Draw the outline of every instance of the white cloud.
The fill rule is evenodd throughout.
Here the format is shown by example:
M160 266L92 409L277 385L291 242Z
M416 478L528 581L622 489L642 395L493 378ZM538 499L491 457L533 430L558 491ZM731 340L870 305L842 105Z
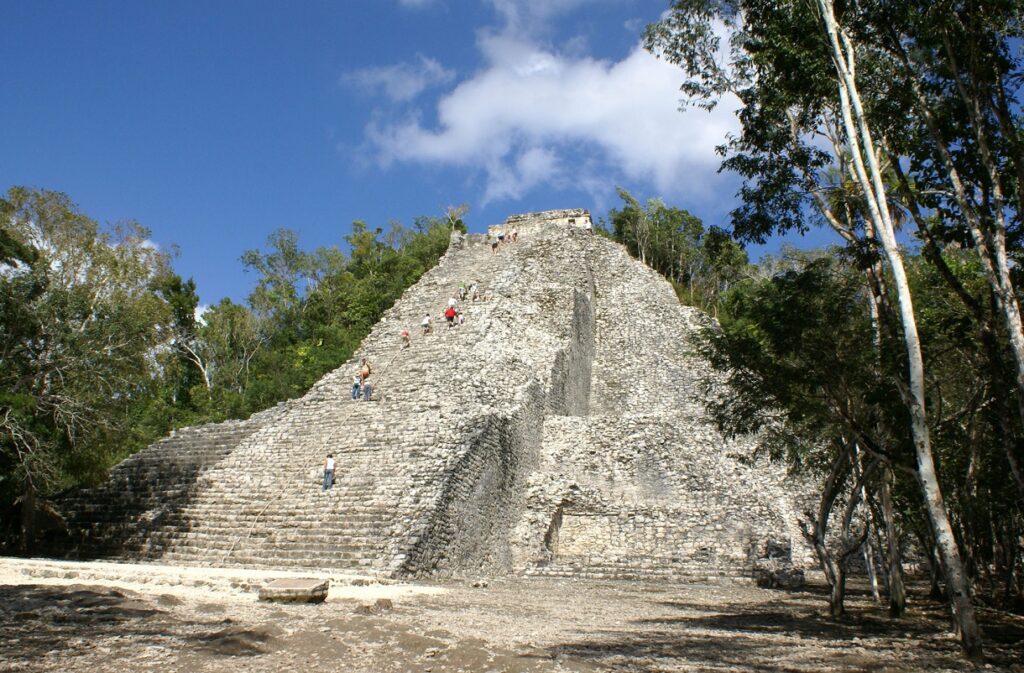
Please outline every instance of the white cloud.
M412 9L419 9L424 8L433 4L435 0L398 0L400 6Z
M544 31L549 25L551 19L559 15L568 13L586 4L606 4L610 2L620 2L624 0L489 0L504 21L503 32L511 34L524 34L528 32Z
M407 116L404 121L385 123L374 121L367 126L367 137L383 167L396 162L418 162L466 167L484 172L487 180L484 201L518 197L539 184L571 181L577 185L605 185L616 176L652 182L662 194L706 198L720 160L713 151L728 132L738 130L734 105L720 105L712 114L695 109L679 113L679 86L683 75L676 67L655 58L638 46L618 63L568 55L541 47L509 30L501 33L483 34L478 41L486 66L438 99L436 125L424 126L418 115ZM510 14L542 3L492 1ZM573 6L584 0L562 0L555 5Z
M642 32L649 22L641 18L636 17L626 20L623 25L624 30L630 33L638 34Z
M430 87L445 85L453 81L455 76L454 71L446 69L436 60L420 55L417 63L402 63L386 66L371 67L358 70L343 75L342 81L372 92L381 92L394 102L402 102L411 100Z

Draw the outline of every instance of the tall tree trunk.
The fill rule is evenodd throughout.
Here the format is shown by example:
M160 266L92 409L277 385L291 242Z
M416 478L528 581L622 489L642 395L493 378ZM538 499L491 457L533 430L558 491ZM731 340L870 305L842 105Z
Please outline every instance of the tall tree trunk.
M873 600L876 604L881 602L881 595L879 585L878 572L876 566L875 550L873 537L869 535L862 549L862 553L868 578Z
M891 492L891 486L894 475L890 465L886 464L883 468L880 491L884 529L888 549L889 609L890 616L897 618L904 614L906 607L906 596L902 573L901 554L898 537L895 528L895 520Z
M995 296L1005 325L1016 365L1016 380L1018 391L1018 413L1024 426L1024 326L1011 277L1006 248L1006 235L1004 203L999 170L993 158L985 135L977 97L970 95L956 71L956 59L951 60L958 90L971 118L982 166L988 173L994 194L995 207L991 224L987 224L972 203L952 155L939 129L922 87L919 75L897 35L891 35L892 49L900 60L909 78L912 92L918 104L918 111L932 139L951 184L954 198L963 215L978 253L984 273ZM1007 454L1016 478L1020 478L1020 464L1010 448ZM951 54L947 41L947 54Z
M36 491L35 486L30 477L26 477L24 481L23 490L21 500L19 542L19 551L24 554L28 552L35 535L36 501Z
M868 534L866 541L862 548L862 553L871 589L873 600L877 603L881 601L875 559L875 549L872 536ZM866 531L874 526L869 505L866 481L863 477L863 467L861 451L855 446L854 451L854 460L855 474L861 483L859 496L865 507L865 519Z
M929 598L935 601L945 601L945 594L942 587L942 578L943 572L940 561L934 542L934 536L930 534L923 534L918 536L923 549L927 551L927 556L929 575Z
M917 472L928 514L942 559L953 612L960 634L963 649L968 658L977 659L982 656L982 643L968 586L959 553L943 500L932 454L925 401L923 360L911 293L887 204L886 191L856 84L854 50L845 34L841 35L835 18L832 0L818 0L837 75L842 117L856 175L866 199L869 215L877 232L892 273L897 294L909 370L908 408L917 461Z
M845 611L844 601L845 593L845 573L841 573L826 543L827 538L828 522L836 500L843 486L849 466L849 450L845 447L840 447L838 455L834 458L829 475L822 488L817 513L807 512L809 523L804 521L799 522L802 533L813 549L830 591L830 615L834 618L841 617Z
M978 217L972 207L967 214L972 236L983 263L983 268L1003 314L1007 331L1017 366L1017 381L1021 420L1024 425L1024 328L1014 286L1011 279L1006 247L1006 205L1002 185L1002 172L989 146L979 94L976 88L969 88L961 76L955 53L947 36L943 34L943 43L959 93L971 119L979 157L991 183L992 197L991 218ZM949 159L946 163L960 205L970 205L965 196L955 164Z
M901 184L904 198L924 243L923 250L926 257L939 272L941 276L967 308L977 324L978 332L993 381L1000 381L1006 366L997 340L996 327L992 317L984 312L981 305L966 289L947 264L919 208L909 182L900 166L897 158L891 158L890 163ZM1018 447L1010 427L1007 401L1000 399L995 400L1003 440L999 442L1002 447L1020 496L1024 499L1024 473L1017 458ZM1024 395L1017 395L1019 417L1024 425L1024 409L1022 402Z
M839 619L845 615L846 573L846 563L840 562L835 564L834 582L830 588L830 616L834 619Z

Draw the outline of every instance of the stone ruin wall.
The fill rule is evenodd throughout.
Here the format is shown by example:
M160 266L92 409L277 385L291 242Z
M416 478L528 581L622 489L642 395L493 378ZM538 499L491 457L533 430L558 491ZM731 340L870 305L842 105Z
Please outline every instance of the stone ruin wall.
M585 209L563 209L513 215L509 216L504 223L488 226L487 236L493 239L499 234L510 234L513 230L517 231L522 235L529 235L541 232L557 230L565 230L569 228L592 231L592 221L589 211Z
M449 253L388 311L349 362L326 376L303 397L229 426L225 440L204 454L195 447L217 433L204 428L183 430L121 464L106 487L67 498L72 531L71 553L184 563L349 568L385 575L532 573L613 576L747 573L768 543L800 544L782 476L769 469L746 467L726 454L750 448L729 445L706 423L700 384L708 369L687 346L686 335L709 319L678 304L668 283L628 255L622 247L591 234L587 210L515 215L500 227L519 229L519 241L491 254L487 236L454 236ZM437 314L459 281L478 281L494 299L463 305L467 323L449 332L436 320L436 334L420 338L417 327L424 313ZM349 377L362 356L375 363L376 403L351 401ZM187 488L179 488L160 470L178 454L196 456ZM339 462L334 492L319 494L319 465L330 450ZM397 330L414 330L412 348L398 348ZM123 516L103 518L129 502Z

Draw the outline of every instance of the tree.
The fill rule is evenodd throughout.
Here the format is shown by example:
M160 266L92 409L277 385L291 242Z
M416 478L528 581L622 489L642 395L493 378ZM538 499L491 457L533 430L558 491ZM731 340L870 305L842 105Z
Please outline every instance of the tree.
M739 236L758 241L774 230L805 229L806 199L811 198L821 217L857 249L879 248L884 257L893 284L907 366L899 391L906 405L917 458L917 473L942 560L964 651L973 658L981 655L981 643L969 591L935 468L925 392L925 370L914 305L893 218L874 125L860 93L866 79L870 91L871 77L858 76L858 68L871 74L876 61L860 45L844 17L840 24L831 0L799 1L780 4L759 1L720 3L709 0L678 0L668 18L648 29L648 47L682 66L688 78L682 91L710 108L722 94L732 93L740 98L742 132L722 150L729 155L724 166L738 170L747 180L741 192L745 204L733 215ZM850 178L857 187L862 208L850 218L831 210L824 173L831 167ZM730 31L729 59L721 62L715 20L721 20ZM873 287L871 296L881 303L889 296L880 290L880 267L865 268ZM814 144L815 136L829 140L833 156ZM876 305L876 313L889 307Z
M445 212L445 216L452 231L458 231L465 234L468 230L463 219L469 211L469 205L464 203L457 206L448 206Z
M884 115L875 115L874 123L883 127L887 139L882 148L900 179L900 197L928 245L934 249L943 244L968 245L975 250L1008 339L1015 368L1016 404L1019 424L1024 427L1024 336L1012 258L1020 255L1021 206L1024 202L1024 161L1019 108L1014 102L1024 71L1017 43L1021 34L1019 2L946 2L937 4L907 3L894 7L872 4L847 13L855 27L861 44L887 71L889 103ZM1004 455L1024 497L1024 475L1018 451L1008 446Z
M624 245L630 253L667 278L674 286L681 300L689 305L698 306L717 315L719 295L748 271L748 259L744 248L719 227L712 227L706 231L700 219L683 209L667 206L661 199L651 198L643 205L627 191L620 188L618 192L624 203L622 209L612 209L609 213L611 228L607 233L612 239Z
M153 279L151 287L167 304L171 311L173 322L171 340L175 357L166 359L164 377L168 382L173 405L190 406L190 389L202 381L208 388L210 384L207 370L197 352L197 335L199 327L196 317L199 299L193 278L185 281L177 273L169 272Z
M155 375L151 356L169 330L170 309L150 288L151 279L167 271L167 257L148 242L146 230L134 223L104 229L77 209L65 194L14 188L7 195L3 225L7 239L14 241L18 256L33 260L0 273L0 434L0 504L8 512L17 502L21 510L20 543L24 550L32 537L38 496L46 496L60 487L97 478L127 432L127 411Z
M749 266L747 253L723 228L712 226L701 239L699 259L702 266L697 283L702 289L703 300L702 307L706 310L710 310L717 319L718 316L718 300L720 295L728 290L730 286L742 278Z
M286 334L298 328L303 307L302 298L311 280L311 256L299 249L297 232L283 228L275 231L268 236L269 252L263 253L257 250L247 250L241 259L247 270L258 274L256 286L249 296L249 303L252 309L261 319L276 324L278 332Z

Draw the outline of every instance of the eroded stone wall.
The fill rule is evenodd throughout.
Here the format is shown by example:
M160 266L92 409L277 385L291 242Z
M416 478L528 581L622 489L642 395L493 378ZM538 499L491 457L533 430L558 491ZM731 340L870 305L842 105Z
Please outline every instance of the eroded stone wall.
M746 449L725 441L710 427L693 419L670 419L658 416L625 415L581 418L551 417L546 421L542 462L529 484L528 526L520 529L520 539L533 547L523 558L525 570L554 574L585 573L632 576L645 569L672 575L702 574L741 575L751 572L757 559L766 555L769 546L790 546L795 513L783 477L761 466L746 466L728 455Z

